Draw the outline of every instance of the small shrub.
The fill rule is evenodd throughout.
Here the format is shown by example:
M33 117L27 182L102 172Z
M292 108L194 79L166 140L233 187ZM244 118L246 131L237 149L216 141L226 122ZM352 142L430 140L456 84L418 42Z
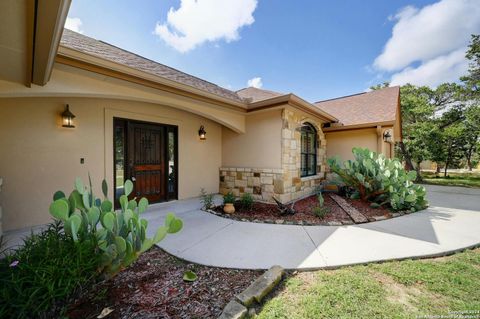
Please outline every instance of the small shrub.
M324 207L324 200L323 196L321 192L319 192L317 197L318 201L318 206L314 207L313 210L314 215L315 215L320 218L323 219L330 211L328 207Z
M244 193L241 197L240 201L243 209L248 210L252 209L254 200L253 201L253 196L249 193Z
M233 204L235 203L235 200L236 198L232 192L228 192L227 194L223 196L223 203L226 204L228 203Z
M315 206L313 210L314 215L315 215L320 218L323 219L330 211L327 207Z
M336 157L327 160L331 170L339 176L347 186L354 188L356 192L351 197L357 197L366 202L374 202L383 205L387 203L395 210L409 210L414 211L423 209L429 205L426 199L426 191L424 187L413 183L416 178L416 171L406 172L398 159L388 159L382 154L378 154L367 149L357 148L353 148L354 160L345 161L342 166Z
M317 196L319 204L319 207L323 207L324 205L324 199L322 194L321 192L317 194L319 195Z
M207 210L212 208L213 206L214 208L214 194L210 193L210 194L206 192L204 188L201 188L201 193L200 193L202 205L202 209Z
M69 236L64 233L61 222L57 221L38 234L33 234L25 240L24 245L16 250L7 254L5 258L0 261L0 308L0 318L48 318L59 317L64 310L62 306L73 293L98 277L99 273L97 270L102 259L98 251L95 236L91 236L80 242L76 242Z
M181 220L176 218L173 213L166 214L165 225L158 228L153 238L146 238L148 221L139 217L149 207L147 198L141 198L138 202L134 199L129 200L128 197L133 190L133 184L130 180L126 180L124 186L124 194L119 199L121 211L114 211L112 202L108 200L108 187L106 181L102 182L103 201L94 195L90 178L89 187L85 187L81 179L77 178L75 182L75 188L67 199L63 192L58 191L53 195L54 200L50 206L50 213L56 220L60 220L64 226L65 233L76 242L88 241L94 235L102 258L102 266L104 273L108 276L112 276L138 259L139 255L150 248L154 244L159 242L169 233L176 233L182 228L183 224Z

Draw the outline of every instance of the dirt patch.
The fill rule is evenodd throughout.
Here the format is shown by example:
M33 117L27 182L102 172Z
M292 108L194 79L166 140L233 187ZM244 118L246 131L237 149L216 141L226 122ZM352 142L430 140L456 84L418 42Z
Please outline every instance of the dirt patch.
M408 310L412 312L417 312L418 308L414 304L413 302L416 296L420 295L422 292L417 288L412 286L408 287L399 283L395 281L390 277L384 274L376 272L372 272L372 276L379 282L383 285L387 293L387 300L392 303L399 303L405 307Z
M116 276L111 280L101 283L86 295L79 298L69 307L67 314L69 318L96 318L105 307L111 307L114 311L105 318L217 318L225 306L234 296L242 291L262 273L261 271L226 269L209 267L188 263L170 255L155 246L142 255L136 263ZM199 278L194 282L183 282L183 275L186 270L193 270Z
M224 217L247 221L257 221L275 223L281 221L284 223L318 225L347 224L353 224L353 220L327 193L323 195L324 199L324 207L329 211L322 219L314 214L314 209L319 204L317 196L313 195L302 199L295 202L294 207L296 213L293 215L280 215L276 205L274 204L255 202L251 209L244 209L238 201L235 205L236 212L232 215L224 214L222 205L214 209L216 213ZM368 218L375 217L384 216L388 218L392 217L388 209L382 208L377 209L370 207L369 203L364 203L358 200L354 200L345 198L347 202L358 210Z

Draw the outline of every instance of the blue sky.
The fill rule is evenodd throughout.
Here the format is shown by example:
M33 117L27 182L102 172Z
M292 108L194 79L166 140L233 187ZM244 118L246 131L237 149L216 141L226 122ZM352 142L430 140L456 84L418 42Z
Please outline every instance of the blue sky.
M480 33L480 0L452 0L430 1L424 0L310 1L240 0L153 0L137 1L115 0L73 0L66 26L72 29L233 90L246 87L249 79L260 78L251 82L263 88L286 93L292 92L311 102L365 91L369 86L389 80L398 85L409 82L434 86L442 82L453 81L466 71L467 65L463 55L471 33Z

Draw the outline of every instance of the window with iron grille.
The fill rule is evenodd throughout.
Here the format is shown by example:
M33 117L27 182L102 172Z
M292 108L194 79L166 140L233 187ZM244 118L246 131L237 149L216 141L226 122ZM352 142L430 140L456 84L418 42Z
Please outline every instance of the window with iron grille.
M317 165L317 133L315 128L309 123L305 123L301 129L301 177L316 175Z

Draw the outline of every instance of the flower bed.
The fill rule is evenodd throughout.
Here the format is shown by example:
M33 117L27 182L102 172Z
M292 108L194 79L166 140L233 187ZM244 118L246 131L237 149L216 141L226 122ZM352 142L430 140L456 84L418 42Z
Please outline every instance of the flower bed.
M324 195L324 206L329 212L322 218L316 216L313 211L315 207L319 204L317 196L313 195L302 199L295 202L294 207L296 213L293 215L280 215L276 205L267 203L255 202L251 209L243 209L239 201L235 203L236 210L234 214L227 214L223 212L223 206L218 206L209 211L217 215L224 217L242 221L265 223L287 224L308 225L349 225L354 223L351 217L326 193ZM378 220L395 217L404 213L393 213L389 210L385 208L372 208L369 204L356 199L344 198L348 204L355 208L370 221Z
M105 307L114 310L105 318L215 318L219 316L227 303L237 294L241 292L263 273L262 271L225 269L203 266L186 262L168 254L159 248L155 246L148 251L141 255L135 264L121 272L111 280L102 282L87 294L77 299L69 308L67 314L69 318L96 318ZM193 282L183 282L183 275L186 270L193 270L198 278Z

